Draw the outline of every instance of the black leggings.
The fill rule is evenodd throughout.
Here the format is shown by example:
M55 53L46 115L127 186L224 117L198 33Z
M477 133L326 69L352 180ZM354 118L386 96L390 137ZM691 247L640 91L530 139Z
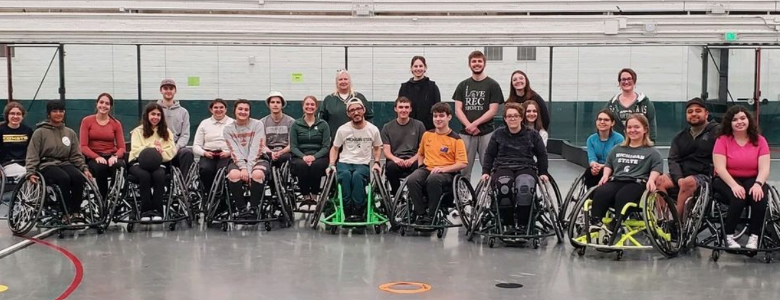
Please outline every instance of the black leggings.
M219 169L225 167L230 163L231 159L229 158L223 158L215 157L210 159L204 156L199 159L199 173L201 181L203 184L203 190L205 193L209 193L213 183L215 179L216 174Z
M83 192L86 179L76 167L72 165L63 165L59 166L50 166L46 167L40 171L46 183L56 185L62 193L63 201L65 203L68 214L78 213L82 210L80 209L83 198Z
M725 226L726 234L734 234L741 217L742 213L746 206L750 206L751 210L749 228L750 234L759 235L762 229L763 224L767 207L767 202L768 186L764 185L762 189L764 193L764 197L758 202L754 201L749 192L755 182L755 178L741 178L733 177L733 179L745 189L746 199L738 199L733 193L730 187L724 181L719 178L713 179L713 189L723 197L729 201L729 210Z
M610 207L612 207L616 210L616 214L619 214L624 206L629 203L638 203L646 188L644 184L634 181L610 181L595 189L591 198L593 201L591 218L603 218L606 214Z
M115 175L118 168L124 166L124 160L118 158L116 163L109 167L108 164L102 164L93 159L89 159L87 162L88 167L91 173L95 179L102 198L105 199L108 192L108 180L110 177L113 181ZM107 162L111 156L111 155L101 155Z
M322 157L314 160L310 166L305 163L302 158L295 157L291 159L291 171L298 179L298 184L301 194L305 195L308 194L319 194L321 190L320 185L321 178L325 175L325 171L328 166L329 161L329 157Z
M400 186L400 181L402 177L408 176L418 168L418 163L416 162L409 167L405 168L400 167L393 161L388 159L385 164L385 175L391 187L391 192L394 196Z
M583 175L583 182L587 188L588 189L589 189L597 185L603 175L603 167L597 175L592 175L590 167L587 167Z
M162 214L163 210L163 199L166 181L165 178L165 169L161 166L154 171L150 172L142 168L136 163L129 168L130 175L131 174L137 178L141 200L141 212L157 211L158 213Z

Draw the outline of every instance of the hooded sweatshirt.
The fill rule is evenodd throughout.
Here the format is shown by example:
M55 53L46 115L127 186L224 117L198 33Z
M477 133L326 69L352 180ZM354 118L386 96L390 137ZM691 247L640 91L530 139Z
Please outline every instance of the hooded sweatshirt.
M33 134L27 149L26 160L26 169L28 174L41 170L49 166L59 166L72 165L82 171L86 171L87 167L80 149L80 144L77 136L75 132L63 123L55 126L47 120L38 124Z
M698 135L694 137L691 132L691 127L688 127L680 132L673 138L669 152L668 162L670 175L675 183L681 178L692 175L699 174L711 176L713 172L712 157L714 146L717 139L718 124L710 121Z
M190 136L190 117L188 111L180 105L179 101L175 101L169 108L164 104L164 100L158 100L158 104L162 106L168 127L174 134L173 139L178 149L183 149L188 145Z
M441 102L440 90L434 81L427 77L425 77L418 81L414 81L414 78L410 78L408 82L402 83L397 96L403 96L411 100L412 110L410 114L411 118L421 121L427 130L435 129L432 119L431 109L434 104Z
M303 117L296 120L290 130L290 141L291 153L295 156L301 158L307 155L311 155L318 159L327 156L330 148L331 140L331 132L328 124L324 121L320 119L316 119L312 126L308 126Z
M613 130L625 136L625 123L631 113L641 113L645 115L649 122L650 139L654 141L656 140L657 127L655 115L655 108L653 104L647 96L641 93L637 93L637 99L634 103L627 107L623 107L618 100L621 93L617 93L606 105L605 108L608 108L612 112L613 117L616 121Z
M482 168L482 174L489 174L493 171L500 168L509 169L536 168L538 174L543 175L548 173L548 161L546 149L542 138L536 130L521 125L521 130L516 133L511 133L507 127L502 127L496 130L489 141L484 157L485 162Z
M177 148L172 139L173 135L172 130L168 129L169 139L165 140L160 137L157 132L157 128L156 127L153 134L147 138L143 136L143 126L141 125L131 131L131 149L129 153L129 161L133 161L137 159L143 149L155 147L155 142L159 141L163 150L161 154L163 162L171 161L176 154Z

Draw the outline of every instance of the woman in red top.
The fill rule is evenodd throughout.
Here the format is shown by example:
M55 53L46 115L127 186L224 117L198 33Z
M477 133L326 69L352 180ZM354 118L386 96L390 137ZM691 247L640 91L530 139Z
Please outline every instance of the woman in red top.
M113 99L111 95L107 93L103 93L98 96L96 103L96 114L87 116L82 121L80 128L80 147L82 152L87 159L89 169L96 181L102 197L105 198L107 194L109 177L113 178L117 168L124 165L123 157L126 151L124 135L121 123L111 115L111 110L113 106Z
M740 244L734 238L735 231L745 206L750 206L751 210L749 226L749 238L745 247L749 249L757 249L759 236L762 229L767 207L767 198L768 189L765 184L770 172L770 154L768 144L765 138L760 135L756 122L746 108L741 106L733 106L725 114L721 123L722 131L715 143L713 154L714 169L717 177L713 181L713 189L729 201L729 210L725 225L726 239L728 248L741 248Z

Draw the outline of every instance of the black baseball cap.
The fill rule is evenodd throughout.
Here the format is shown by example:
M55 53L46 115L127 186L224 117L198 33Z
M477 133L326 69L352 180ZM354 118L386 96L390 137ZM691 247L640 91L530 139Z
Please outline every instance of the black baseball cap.
M687 108L692 105L698 105L705 109L706 110L708 110L707 106L705 101L698 97L695 97L695 98L688 100L685 107Z

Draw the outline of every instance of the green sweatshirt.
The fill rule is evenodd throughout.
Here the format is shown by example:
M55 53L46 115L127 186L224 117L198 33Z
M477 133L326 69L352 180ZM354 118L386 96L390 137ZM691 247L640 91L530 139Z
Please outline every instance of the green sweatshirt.
M88 169L81 152L78 137L74 131L63 124L56 126L46 121L38 124L30 140L27 150L25 166L28 174L41 170L49 166L57 166L72 165L82 171Z
M328 153L331 142L331 133L329 125L324 121L320 119L316 119L312 126L308 126L303 117L296 120L291 127L290 134L290 141L291 153L297 157L301 158L307 155L312 155L316 158L325 157Z
M342 125L350 121L350 119L346 111L346 102L352 98L348 99L343 99L337 94L328 94L323 100L319 113L320 118L328 123L330 130L331 128L331 142L335 136L336 130ZM365 107L364 119L368 121L372 120L374 115L372 110L369 105L367 100L364 95L358 92L354 92L354 96L362 101Z

